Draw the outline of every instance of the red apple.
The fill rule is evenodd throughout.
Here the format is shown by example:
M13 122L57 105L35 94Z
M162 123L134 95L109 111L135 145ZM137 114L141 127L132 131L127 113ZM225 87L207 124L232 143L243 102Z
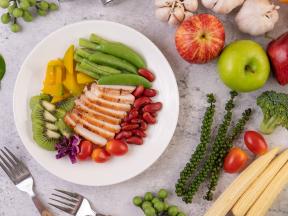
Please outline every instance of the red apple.
M208 14L198 14L190 17L181 24L177 30L175 39L176 47L181 57L187 61L191 63L202 64L207 62L215 58L220 55L220 53L224 46L225 40L225 34L224 27L220 20L216 17L212 15Z
M269 57L271 62L272 68L273 71L276 77L276 78L281 85L286 85L288 82L288 32L286 32L276 39L271 41L268 46L267 51Z

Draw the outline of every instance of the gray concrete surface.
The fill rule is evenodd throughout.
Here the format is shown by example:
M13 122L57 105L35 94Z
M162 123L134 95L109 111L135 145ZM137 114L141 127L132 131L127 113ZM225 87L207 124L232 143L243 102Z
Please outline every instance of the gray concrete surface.
M10 32L6 26L0 25L0 52L5 57L7 64L7 73L2 82L0 93L0 147L7 146L28 165L35 179L38 193L46 203L49 195L55 187L78 192L88 197L99 211L116 216L141 216L141 212L131 204L131 200L134 195L140 195L147 191L154 191L160 188L166 188L173 191L179 172L185 164L198 143L199 137L199 127L203 113L203 107L205 103L205 93L214 92L218 95L217 106L223 106L229 91L221 82L216 72L215 61L204 65L191 65L183 61L178 55L174 46L174 28L160 22L154 18L154 6L152 0L113 0L116 2L104 8L98 0L74 0L72 1L63 1L60 11L52 14L44 18L40 17L30 24L25 24L23 32L16 34ZM168 148L158 161L142 174L128 181L117 185L104 187L88 187L72 184L57 178L49 173L37 164L27 152L17 134L13 120L12 105L13 89L17 74L24 59L36 44L42 40L48 34L68 24L91 19L111 20L125 24L138 30L150 38L163 52L171 64L176 75L180 93L180 115L177 130ZM0 216L33 216L38 214L27 195L17 190L1 170L0 173ZM235 111L237 117L244 108L251 106L255 108L256 112L248 126L251 130L258 127L261 116L260 110L255 106L255 99L263 90L274 89L288 93L288 87L280 87L272 77L264 89L248 94L242 94L238 100L238 105ZM195 216L203 215L212 203L202 200L205 189L205 185L200 189L201 193L195 197L193 204L186 205L174 194L169 198L169 202L177 204L186 213ZM251 38L259 42L265 47L269 40L263 37L252 38L245 34L240 33L236 27L233 19L235 12L227 16L218 16L224 23L226 31L227 43L237 39ZM269 212L269 216L281 216L288 215L288 192L286 189L277 200ZM282 5L280 20L271 36L276 36L288 30L288 5ZM271 145L288 145L288 132L282 128L267 138ZM223 174L216 194L217 197L235 176ZM238 139L237 144L243 146L242 139ZM52 210L57 215L65 215L58 211ZM208 12L201 7L198 12ZM216 113L221 114L223 109L218 109ZM220 121L220 114L216 120Z

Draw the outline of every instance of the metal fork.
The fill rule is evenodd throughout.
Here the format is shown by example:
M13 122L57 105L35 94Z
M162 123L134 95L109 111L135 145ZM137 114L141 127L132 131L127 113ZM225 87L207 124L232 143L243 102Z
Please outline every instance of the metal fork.
M29 170L28 169L14 154L12 154L10 150L5 147L3 148L7 151L0 149L3 155L0 154L0 166L19 190L20 190L27 193L32 199L41 216L53 216L42 203L38 197L35 193L34 188L34 181Z
M51 195L55 198L49 198L52 200L56 202L60 203L65 206L61 206L51 203L48 204L52 206L69 214L76 216L106 216L104 215L96 212L92 207L90 203L86 198L79 194L65 191L64 190L54 189L60 194L56 194L54 193Z

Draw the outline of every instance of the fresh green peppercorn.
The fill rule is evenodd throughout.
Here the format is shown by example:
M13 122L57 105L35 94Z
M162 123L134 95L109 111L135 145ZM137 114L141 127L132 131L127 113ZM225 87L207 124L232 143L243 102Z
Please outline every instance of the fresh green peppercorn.
M54 3L50 3L49 5L49 9L52 11L55 11L59 9L59 6L58 5Z
M143 210L149 206L150 207L152 207L152 203L148 201L144 201L142 204L142 206Z
M30 6L30 4L28 0L21 0L20 5L20 6L23 10L27 10Z
M144 200L147 201L151 201L154 197L152 193L150 192L146 192L144 196Z
M38 3L37 6L42 10L47 11L49 8L49 3L45 1L42 1Z
M133 204L136 206L141 206L143 201L143 199L141 197L137 196L133 198Z
M179 211L177 206L170 206L168 209L168 215L171 216L177 216L177 215Z
M158 196L159 198L164 200L165 199L168 197L168 193L167 190L163 189L160 189L158 193Z
M37 9L37 14L40 16L46 16L47 15L47 11L39 9L38 11Z
M23 16L24 17L22 17L24 21L29 22L30 22L34 19L33 18L32 14L28 11L24 11Z
M12 13L13 16L17 18L24 16L23 15L23 10L20 8L15 8Z
M154 208L152 207L148 207L144 209L144 212L145 216L156 216L156 212Z
M0 0L0 7L4 9L9 7L9 0Z
M9 13L5 13L4 14L3 13L1 17L1 21L3 24L7 24L11 21L11 17Z
M187 215L182 212L180 212L176 215L179 216L185 216Z
M158 197L154 197L151 202L154 204L157 202L161 201L160 200Z
M13 4L8 7L8 11L11 15L12 14L14 9L16 8L15 4Z
M19 24L15 23L16 24L12 24L10 27L11 31L15 33L20 31L21 30L21 26Z
M154 207L157 211L158 212L163 212L165 208L165 206L163 202L159 201L155 203L154 202Z

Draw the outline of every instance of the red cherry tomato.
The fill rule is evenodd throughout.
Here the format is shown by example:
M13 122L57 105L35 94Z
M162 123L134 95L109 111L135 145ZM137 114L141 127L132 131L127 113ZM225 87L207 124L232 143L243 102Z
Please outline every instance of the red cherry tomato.
M98 148L94 149L91 156L94 161L98 163L103 163L109 160L111 156L105 149L101 148Z
M244 168L248 160L248 157L246 153L241 149L237 147L233 147L227 155L224 160L224 170L229 173L234 173L238 172Z
M106 145L106 151L112 155L117 156L121 156L127 153L128 151L128 145L124 142L120 140L117 140L113 139L109 141L108 141Z
M90 141L84 140L85 141L81 141L80 146L80 151L77 156L78 159L80 160L84 160L88 158L91 154L93 149L93 145Z
M257 155L261 155L267 152L268 150L268 146L263 136L257 132L255 131L246 131L244 135L244 140L245 144L250 151Z

